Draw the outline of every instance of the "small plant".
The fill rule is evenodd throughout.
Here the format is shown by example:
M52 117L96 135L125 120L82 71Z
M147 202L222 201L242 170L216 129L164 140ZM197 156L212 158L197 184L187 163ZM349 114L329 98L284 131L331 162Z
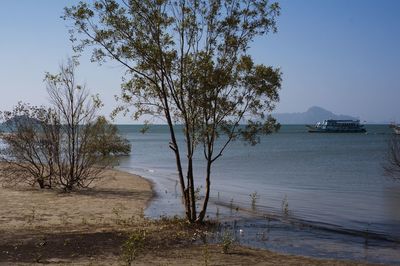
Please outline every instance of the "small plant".
M282 202L282 211L285 216L288 216L289 214L289 205L287 196L286 194Z
M251 203L252 209L255 209L256 205L256 202L259 197L258 193L256 191L254 192L253 193L249 195L251 199Z
M129 237L125 242L122 247L122 259L126 266L127 265L132 265L132 263L143 250L145 245L146 235L146 230L140 229L138 229L131 233Z
M122 218L121 213L121 209L116 207L115 206L112 210L112 211L115 216L114 222L118 225L121 225Z
M71 240L67 238L67 239L64 240L63 245L66 246L70 244L71 242Z
M82 217L81 220L82 225L88 225L88 220L84 217Z
M227 254L231 248L233 243L234 243L234 238L233 238L231 233L227 231L226 230L222 236L222 252L225 254Z

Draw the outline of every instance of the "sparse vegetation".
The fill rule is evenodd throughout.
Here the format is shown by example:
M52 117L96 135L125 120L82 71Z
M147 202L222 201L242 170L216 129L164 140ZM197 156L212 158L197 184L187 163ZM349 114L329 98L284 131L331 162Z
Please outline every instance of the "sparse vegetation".
M146 200L142 198L150 197L151 193L137 194L136 189L127 189L134 192L132 198L127 198L124 193L105 199L103 193L110 185L110 180L115 181L119 188L138 188L150 191L150 185L134 176L116 171L110 171L121 175L116 179L114 174L106 176L106 180L99 181L91 191L90 197L80 191L66 195L52 192L41 193L35 190L16 190L0 187L0 207L4 223L0 223L1 236L0 241L0 262L9 265L39 262L43 263L80 264L85 265L144 264L150 262L162 265L168 264L193 265L203 264L212 265L241 264L249 265L262 264L267 260L273 264L279 265L288 263L314 265L353 265L347 262L327 261L284 255L237 246L232 236L234 231L227 231L224 238L214 238L213 231L219 229L219 225L211 222L191 224L183 217L162 218L158 220L151 220L143 217L143 210ZM31 227L26 223L27 215L32 215L32 205L37 206L34 217L40 215L40 219L35 218ZM112 220L116 217L112 212L112 208L118 209L122 222L117 224ZM48 211L38 203L51 202ZM90 227L82 221L82 217L90 221ZM87 209L87 205L91 207L91 212L81 211ZM144 230L141 234L138 230ZM223 254L224 249L227 254Z
M100 104L98 99L91 99L86 88L75 83L75 69L77 62L71 59L67 64L60 66L60 73L53 75L46 73L47 90L52 104L50 108L31 106L27 104L20 103L11 111L2 112L1 119L6 132L0 135L0 139L6 144L0 150L0 161L5 164L0 169L2 176L2 181L7 185L13 185L21 183L27 183L32 186L38 184L40 188L46 188L59 187L66 191L89 186L93 181L101 177L101 173L112 161L112 155L125 154L130 153L130 144L118 134L116 127L112 125L103 117L96 118L96 113Z
M59 128L58 116L49 108L33 106L19 102L12 111L7 111L1 112L1 118L3 131L0 135L0 140L5 144L0 149L0 160L3 164L0 169L1 179L4 185L13 186L21 183L25 183L32 186L37 185L41 188L51 188L55 180L56 149L59 136L58 132Z
M137 229L130 234L128 240L126 240L122 247L122 260L125 265L132 265L132 263L140 254L144 250L146 238L147 231L143 229Z
M229 253L229 252L231 249L234 242L234 239L232 235L229 231L224 231L224 234L223 232L221 242L222 248L222 252L225 254Z

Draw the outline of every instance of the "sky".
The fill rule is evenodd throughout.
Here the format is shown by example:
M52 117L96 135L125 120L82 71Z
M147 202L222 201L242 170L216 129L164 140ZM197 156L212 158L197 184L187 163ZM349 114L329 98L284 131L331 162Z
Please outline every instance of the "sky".
M252 44L250 52L257 63L280 67L283 74L283 83L276 112L303 112L312 106L320 106L337 114L345 114L355 116L366 122L400 122L400 0L283 0L279 1L282 13L277 22L279 32L258 38ZM36 105L49 103L43 79L45 72L56 73L60 63L73 54L68 32L70 24L59 17L63 14L63 8L78 2L74 0L0 0L0 110L9 110L19 101L28 102ZM81 64L78 70L78 80L85 84L93 94L99 94L105 105L101 113L107 116L117 104L113 96L120 93L121 78L125 70L116 63L110 63L100 66L96 63L91 63L89 53L81 57ZM137 123L129 117L118 116L114 123Z

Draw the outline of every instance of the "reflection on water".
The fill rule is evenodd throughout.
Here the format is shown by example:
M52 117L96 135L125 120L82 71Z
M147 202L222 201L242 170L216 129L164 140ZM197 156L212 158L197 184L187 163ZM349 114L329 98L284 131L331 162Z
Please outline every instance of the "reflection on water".
M310 255L322 257L347 258L377 262L400 262L400 252L395 252L400 238L400 184L383 175L382 165L385 160L390 131L387 126L367 126L368 134L308 134L302 126L283 126L280 133L265 137L259 145L252 147L239 142L234 143L214 167L212 185L213 190L209 212L210 217L228 221L236 220L236 227L241 227L246 234L240 236L240 242L247 245L296 254ZM158 196L146 211L147 215L153 217L183 213L172 153L168 148L168 136L165 126L154 127L147 135L139 134L137 126L127 126L121 128L133 144L131 157L121 159L121 168L140 174L153 180ZM202 183L203 168L195 169L199 187ZM256 192L258 196L256 202L252 206L250 194ZM286 198L288 215L284 215L282 206ZM196 165L203 164L201 154L197 154ZM266 222L269 218L270 228L266 227ZM268 229L268 237L263 233Z

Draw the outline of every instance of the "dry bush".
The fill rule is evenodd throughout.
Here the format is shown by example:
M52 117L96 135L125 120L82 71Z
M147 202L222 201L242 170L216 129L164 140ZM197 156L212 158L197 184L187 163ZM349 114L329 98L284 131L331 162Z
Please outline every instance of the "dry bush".
M40 188L59 187L66 191L89 186L93 181L100 178L104 169L112 163L115 155L130 153L130 145L128 141L119 136L116 127L112 125L103 117L97 117L97 111L102 103L96 98L90 97L88 90L83 86L76 84L75 77L75 69L78 63L71 59L64 65L60 65L60 73L54 75L46 73L47 90L52 104L52 108L38 107L20 103L10 112L2 112L3 125L5 133L0 135L3 145L0 152L0 160L5 163L1 170L4 182L8 185L21 183L23 182L32 185L38 184Z

